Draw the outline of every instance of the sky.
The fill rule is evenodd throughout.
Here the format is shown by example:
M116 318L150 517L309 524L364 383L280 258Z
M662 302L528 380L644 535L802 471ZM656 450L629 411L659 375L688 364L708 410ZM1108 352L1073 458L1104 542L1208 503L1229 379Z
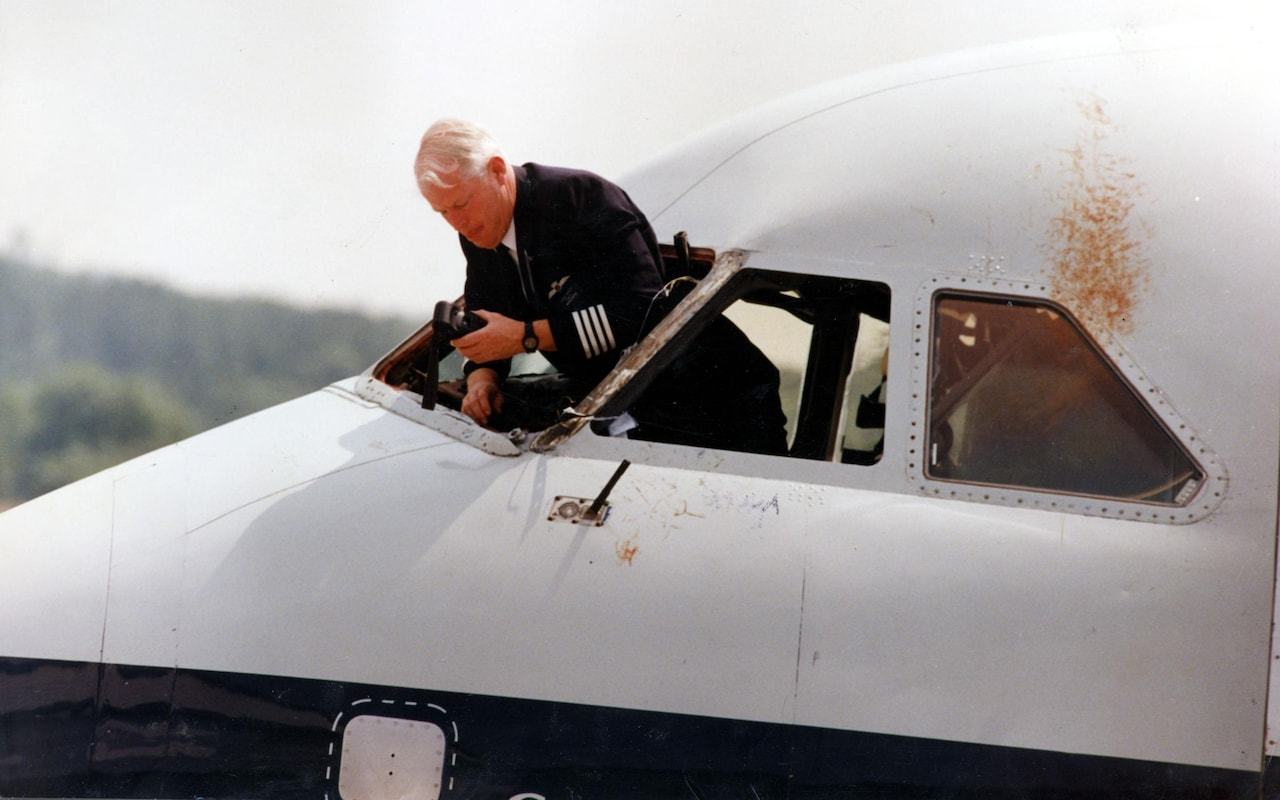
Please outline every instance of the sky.
M423 130L436 118L455 115L482 123L496 135L510 159L586 168L616 179L702 129L786 93L872 67L968 47L1051 34L1110 28L1130 31L1168 22L1274 15L1265 0L1085 0L1054 4L1011 0L851 0L844 2L693 0L509 2L277 2L0 0L0 250L67 271L150 277L199 294L268 296L307 307L338 307L426 318L436 300L461 294L463 265L455 236L418 195L410 166Z

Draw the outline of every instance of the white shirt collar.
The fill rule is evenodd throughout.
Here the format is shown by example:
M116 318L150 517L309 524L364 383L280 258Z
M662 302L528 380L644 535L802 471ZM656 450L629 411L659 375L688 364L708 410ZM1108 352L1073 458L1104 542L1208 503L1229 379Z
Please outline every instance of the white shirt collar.
M501 243L508 247L513 259L517 257L516 244L516 232L514 220L514 214L512 220L506 232L502 238Z

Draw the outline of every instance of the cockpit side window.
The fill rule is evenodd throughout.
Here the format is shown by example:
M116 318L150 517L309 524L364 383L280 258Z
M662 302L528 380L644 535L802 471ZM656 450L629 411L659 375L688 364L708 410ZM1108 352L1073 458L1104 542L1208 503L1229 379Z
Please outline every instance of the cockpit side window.
M1185 505L1204 481L1204 472L1096 346L1064 311L1046 302L940 292L933 301L926 472L929 478L1173 505Z
M719 309L779 371L781 408L786 418L786 456L867 465L878 462L883 451L884 406L889 288L883 283L751 268L745 268L727 285L703 315L685 326L690 342L716 318ZM754 452L750 431L743 431L743 446L728 448ZM670 362L679 359L680 345L663 350ZM625 408L626 396L608 408L610 412ZM602 425L592 429L604 433Z

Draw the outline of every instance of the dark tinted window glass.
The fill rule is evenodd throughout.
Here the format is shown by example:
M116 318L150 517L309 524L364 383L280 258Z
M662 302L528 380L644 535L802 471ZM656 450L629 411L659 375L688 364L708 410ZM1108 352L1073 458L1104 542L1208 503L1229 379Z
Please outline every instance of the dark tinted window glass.
M1010 300L941 295L934 306L927 471L929 477L1172 504L1186 503L1204 478L1202 472L1092 343L1081 334L1072 321L1048 305Z

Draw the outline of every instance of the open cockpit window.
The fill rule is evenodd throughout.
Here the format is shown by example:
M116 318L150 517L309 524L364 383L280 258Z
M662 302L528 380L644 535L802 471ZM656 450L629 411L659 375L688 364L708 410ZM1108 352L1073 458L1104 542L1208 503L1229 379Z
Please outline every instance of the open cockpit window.
M516 428L536 431L553 424L564 409L576 403L590 387L575 386L555 372L551 364L539 353L513 356L511 373L504 383L504 410L492 419L490 427L503 432ZM433 330L429 324L374 368L374 377L386 384L421 395L425 394L430 371L428 364ZM437 352L435 403L458 412L465 394L464 358L448 344L442 344Z
M1046 302L940 292L934 299L930 374L926 473L929 478L1172 505L1185 505L1204 481L1204 472L1096 346L1063 310Z
M626 351L617 367L597 386L578 385L553 371L544 359L522 364L519 356L503 386L504 412L488 426L497 431L541 432L532 449L549 449L589 424L595 434L863 465L878 463L884 448L889 289L884 283L741 267L746 255L734 251L717 260L714 251L689 247L678 239L676 246L662 246L669 284L654 306L663 320L644 340ZM392 388L422 394L423 404L459 411L465 388L458 357L429 324L377 364L371 378ZM762 355L752 362L758 369L779 371L781 414L770 420L759 419L730 401L692 404L711 418L693 418L678 412L684 387L691 386L705 398L737 380L732 362L707 361L708 342L725 341L726 325L734 329L729 339L745 337ZM638 430L619 424L633 409L641 419ZM669 407L676 413L644 419L644 410ZM715 430L714 444L698 444L699 435Z
M437 323L429 322L380 360L372 369L372 379L397 391L406 391L421 396L424 408L442 407L460 413L466 389L462 358L442 334ZM510 373L503 383L503 411L490 418L488 428L504 433L520 430L526 432L542 431L565 417L592 389L591 385L572 380L560 373L539 353L514 355ZM709 273L716 258L715 250L690 246L682 233L674 244L659 245L668 276L684 276L683 281L694 284ZM674 304L675 297L669 296L653 306L664 310ZM465 301L460 297L453 305L460 310L465 308Z
M780 401L786 420L785 451L769 453L801 458L857 464L876 464L884 448L884 384L887 371L887 325L889 313L889 288L882 283L750 268L741 270L693 314L680 331L659 353L658 375L678 364L688 348L723 313L780 372ZM636 390L621 392L598 413L605 419L625 409L637 398ZM763 420L742 419L742 445L725 448L749 452L765 452L752 446L751 424L766 424ZM596 433L606 433L604 426L594 426Z

